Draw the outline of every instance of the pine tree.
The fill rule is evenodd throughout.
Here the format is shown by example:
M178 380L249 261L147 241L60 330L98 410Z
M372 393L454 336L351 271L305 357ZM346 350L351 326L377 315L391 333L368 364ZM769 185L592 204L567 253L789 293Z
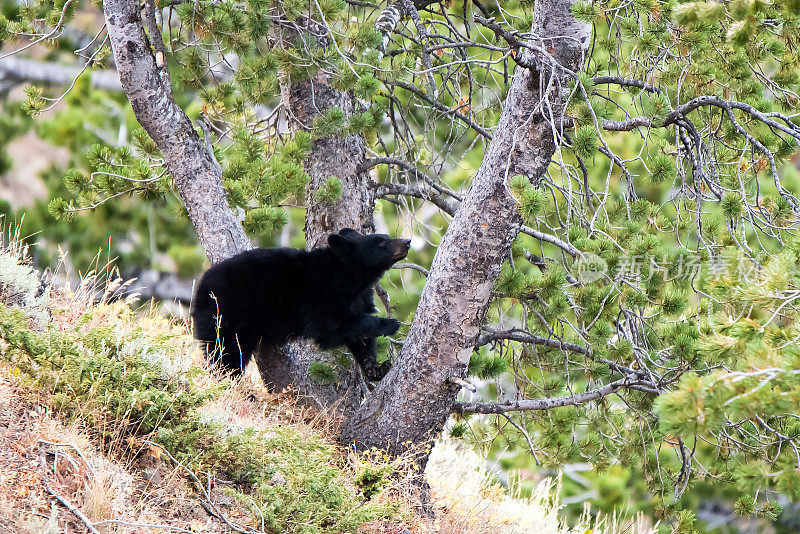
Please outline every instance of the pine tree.
M88 70L67 90L34 84L26 88L23 105L7 104L0 118L0 144L33 124L19 110L36 117L38 134L74 150L74 165L48 180L52 198L28 215L52 244L86 232L71 248L95 253L101 237L132 231L139 244L126 262L146 262L148 251L168 252L186 273L199 265L188 223L193 222L212 261L250 243L273 244L285 225L298 226L306 208L309 245L341 224L329 214L356 205L367 228L373 215L395 228L414 220L413 232L431 241L411 256L425 267L390 273L386 291L399 319L414 323L402 351L388 346L408 390L435 398L436 414L412 419L417 428L397 429L391 406L401 385L387 379L360 406L352 406L345 434L361 423L376 430L354 438L361 446L390 434L422 442L438 432L449 411L461 414L453 435L505 437L522 467L591 463L590 483L603 490L598 507L616 507L622 487L653 514L672 518L675 532L693 532L698 495L710 488L729 499L736 512L772 518L779 512L773 496L798 499L798 338L798 173L791 163L800 148L800 121L793 113L800 102L800 22L797 1L576 1L560 12L561 3L393 3L377 11L357 1L250 0L243 4L202 0L143 10L146 51L155 74L194 126L188 126L205 178L223 190L221 226L201 222L169 142L135 123L143 111L96 85ZM74 23L77 5L67 2L1 3L0 39L29 43ZM77 63L102 71L107 48L98 45ZM322 361L308 371L322 386L335 380L336 369ZM456 400L457 384L464 378L479 386L479 400ZM352 143L346 174L327 171L347 141ZM66 31L53 43L65 52L79 48ZM574 35L537 26L561 21ZM423 357L434 361L427 373L412 373ZM552 10L551 17L534 16L535 10ZM432 307L458 301L451 310ZM64 101L54 116L48 107Z

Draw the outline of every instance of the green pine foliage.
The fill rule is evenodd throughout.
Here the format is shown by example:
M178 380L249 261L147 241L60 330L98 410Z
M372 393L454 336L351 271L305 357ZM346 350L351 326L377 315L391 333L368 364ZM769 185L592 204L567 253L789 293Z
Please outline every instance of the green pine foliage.
M505 372L507 368L507 363L502 356L494 356L483 353L479 351L474 351L471 356L467 370L467 375L477 377L483 379L489 379L496 378Z
M520 298L527 292L530 286L530 281L522 270L513 269L509 264L504 264L495 285L495 291L511 297Z
M523 193L520 204L520 211L526 221L531 222L542 210L546 202L545 192L543 190L530 187L526 189Z
M308 369L309 375L319 382L330 384L335 383L338 377L335 369L327 363L319 361L315 361L310 364Z
M598 135L593 125L585 125L587 126L582 126L576 131L573 148L575 152L575 154L583 159L591 159L597 150L598 139Z
M342 130L345 124L345 113L339 108L335 107L328 110L322 115L315 119L314 128L314 133L317 138L323 138L335 135Z
M774 492L793 497L799 488L792 452L800 433L789 414L795 413L797 354L797 218L791 196L800 193L800 176L794 170L796 117L778 121L784 130L764 125L760 114L795 113L800 91L800 4L796 1L597 0L572 2L572 15L593 25L591 53L578 75L558 88L570 93L570 102L553 138L560 144L544 177L509 176L506 184L526 225L554 239L518 236L495 284L485 326L547 341L528 343L499 339L472 355L468 374L491 380L486 395L500 394L508 379L521 398L567 397L626 379L646 384L618 390L591 403L524 415L530 444L502 419L461 418L451 431L504 454L505 466L537 472L528 447L533 446L546 468L591 463L580 484L565 476L564 491L572 495L597 490L591 506L604 510L641 509L668 520L675 533L703 529L692 509L704 493L729 501L738 513L775 517ZM457 116L493 130L514 73L516 56L496 34L471 19L476 7L444 3L420 12L431 42L423 46L412 23L404 21L381 56L375 10L335 0L248 0L243 3L202 0L172 6L181 24L163 32L175 96L193 120L203 116L214 125L214 145L230 205L244 216L245 229L260 243L273 244L278 230L303 218L296 206L338 201L344 180L333 176L309 192L305 163L313 145L333 136L361 135L369 152L402 159L459 196L467 189L488 145ZM154 251L169 255L182 274L200 268L202 258L155 144L136 124L125 100L93 89L82 76L57 112L37 118L36 131L48 140L73 150L71 168L46 174L50 198L27 213L23 233L42 236L35 251L44 264L58 259L57 243L71 250L73 261L83 269L109 241L121 265L147 265ZM353 108L323 110L290 134L278 126L282 119L281 83L320 79L355 97ZM31 32L64 4L1 2L0 34ZM409 271L387 273L395 315L410 321L423 282ZM501 21L521 39L530 29L533 6L525 2L503 4ZM422 213L420 199L394 204L394 197L377 203L389 226L406 223L408 213ZM30 89L23 105L33 116L59 96L52 88ZM450 220L436 213L415 228L435 243ZM418 96L431 94L421 50L430 44L432 64L437 106ZM332 31L325 47L295 30L321 23ZM412 175L377 167L378 182L411 180ZM0 148L19 131L0 113ZM366 495L382 483L380 475L366 472L360 486ZM429 265L436 247L413 252L421 265ZM690 479L682 478L681 454L692 454ZM735 101L736 107L702 104L712 99ZM465 34L482 46L457 47ZM676 109L701 102L681 119ZM613 129L629 120L637 124L627 132ZM321 380L332 378L325 369L314 367ZM380 357L389 356L388 342L381 341ZM75 48L61 47L58 60ZM115 142L123 129L130 139ZM624 82L600 82L601 75Z
M323 184L314 191L314 197L317 202L323 203L333 204L337 202L341 195L342 188L341 185L341 181L336 177L333 176L324 181Z
M673 182L676 176L677 172L673 158L663 153L658 153L653 158L650 169L650 180L654 183L659 184L664 182L671 183Z
M283 209L275 207L264 207L252 209L248 211L244 221L245 229L255 235L269 235L278 231L287 223L288 219L286 214Z
M25 93L26 97L24 103L24 108L27 114L32 117L36 117L46 106L46 103L41 96L43 92L41 88L30 85L25 88Z

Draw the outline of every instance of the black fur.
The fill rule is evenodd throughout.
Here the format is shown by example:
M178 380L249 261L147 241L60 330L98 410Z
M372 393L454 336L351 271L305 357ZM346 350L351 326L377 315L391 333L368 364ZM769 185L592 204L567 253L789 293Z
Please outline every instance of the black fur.
M396 320L374 316L373 286L385 271L408 254L409 240L392 239L385 235L363 235L351 229L344 229L328 237L329 246L310 251L283 248L250 250L232 257L210 268L199 281L192 305L195 337L202 342L210 359L219 363L224 371L239 376L259 343L276 346L296 338L312 339L324 350L346 344L369 380L380 380L389 371L389 362L379 365L376 358L375 337L394 334L400 326Z

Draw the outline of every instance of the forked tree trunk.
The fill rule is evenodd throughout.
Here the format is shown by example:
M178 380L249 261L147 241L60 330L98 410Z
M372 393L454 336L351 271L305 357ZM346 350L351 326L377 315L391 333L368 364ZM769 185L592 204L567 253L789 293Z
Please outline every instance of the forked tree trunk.
M174 101L167 68L157 66L154 53L146 37L139 3L132 0L105 0L103 8L115 60L122 86L130 101L137 119L159 148L201 242L211 262L215 263L252 247L239 221L228 204L221 178L221 170L211 156L184 112ZM364 141L358 135L316 140L307 167L311 179L308 189L309 203L306 228L309 247L323 244L326 233L347 226L362 230L372 228L373 190L365 186L366 175L357 173L355 168L364 158ZM257 354L255 358L265 382L279 388L290 386L320 407L333 407L343 413L351 412L361 400L361 381L353 366L341 370L338 383L329 384L319 383L309 376L308 365L317 360L334 363L331 355L317 351L312 343L304 341L292 344L279 351ZM284 96L295 118L302 118L302 124L310 124L315 115L333 106L340 106L348 115L354 109L354 100L348 95L335 90L322 79L293 85ZM336 176L342 181L342 198L333 205L314 203L313 191L330 176ZM153 41L161 46L160 35L152 35ZM156 25L152 16L151 27Z
M517 68L495 136L468 193L438 249L409 336L392 371L343 426L341 440L361 447L380 446L397 453L437 435L447 418L458 389L446 380L463 375L499 269L521 224L515 203L505 184L514 174L524 174L536 182L545 171L555 148L549 119L559 122L565 101L568 75L540 59L540 70ZM185 114L173 100L166 68L158 66L145 37L138 3L130 0L104 0L104 14L121 82L139 121L159 147L201 241L212 263L251 247L240 224L227 203L219 171ZM317 140L307 168L311 177L310 191L334 174L342 181L343 197L333 206L310 204L307 219L308 246L319 245L324 234L345 226L363 229L371 227L372 199L364 185L365 177L354 170L363 159L363 140L351 137ZM533 31L539 48L547 50L560 64L576 71L589 40L589 26L578 22L570 15L570 0L554 0L546 4L536 3ZM357 405L355 372L345 372L339 385L312 384L307 375L308 364L317 357L303 346L291 348L283 370L293 383L307 386L322 404L346 392L342 405L346 414ZM326 86L326 80L315 80L313 96L327 94L328 102L316 101L316 107L302 96L311 94L311 86L294 85L285 96L294 114L312 116L335 104L352 113L352 99Z
M347 227L366 232L373 232L374 189L368 186L368 173L358 173L357 167L365 158L365 142L361 135L345 135L314 139L311 152L305 166L310 179L306 191L306 210L305 227L306 247L310 250L327 244L327 236L331 233ZM279 388L292 386L304 397L311 398L318 407L329 408L345 416L353 412L362 401L362 380L354 362L342 367L332 353L319 350L312 342L301 340L289 344L281 349L289 358L279 360L260 353L256 358L263 381ZM294 130L308 130L316 118L332 108L339 107L348 118L357 111L357 101L352 95L332 87L330 74L320 70L311 80L283 83L281 89L283 104L289 112L289 125ZM335 203L318 202L314 193L331 177L337 177L341 184L341 195ZM307 371L313 362L324 362L336 370L337 380L330 384L319 384ZM329 40L325 26L313 22L314 36L306 36L323 47Z
M515 201L507 188L508 180L520 173L536 183L546 171L555 149L551 118L559 125L568 93L569 76L557 67L549 66L546 58L537 57L538 70L517 67L498 125L480 168L438 248L409 333L397 363L342 429L341 440L363 449L372 447L387 448L391 454L399 454L436 436L443 428L460 387L447 381L451 377L463 377L498 273L522 222ZM532 34L540 37L533 44L549 52L555 61L574 72L580 67L589 40L591 27L574 19L570 13L570 0L536 2ZM532 54L525 52L522 56L532 62Z
M132 0L104 0L103 8L106 25L122 87L129 99L137 119L159 148L178 192L210 261L215 263L252 247L240 223L229 206L221 179L221 171L214 161L186 115L173 99L167 66L159 67L145 35L139 2ZM152 36L160 42L161 35Z

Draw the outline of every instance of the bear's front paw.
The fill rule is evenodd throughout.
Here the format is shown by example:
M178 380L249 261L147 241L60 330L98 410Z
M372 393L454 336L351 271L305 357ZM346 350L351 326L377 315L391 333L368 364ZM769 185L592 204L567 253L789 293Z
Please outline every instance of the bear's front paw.
M378 382L388 373L391 367L391 363L387 361L380 365L376 362L367 364L362 367L362 370L366 379L372 382Z
M398 331L401 324L400 322L394 319L386 318L381 318L380 323L380 334L385 336L389 336L394 335Z

